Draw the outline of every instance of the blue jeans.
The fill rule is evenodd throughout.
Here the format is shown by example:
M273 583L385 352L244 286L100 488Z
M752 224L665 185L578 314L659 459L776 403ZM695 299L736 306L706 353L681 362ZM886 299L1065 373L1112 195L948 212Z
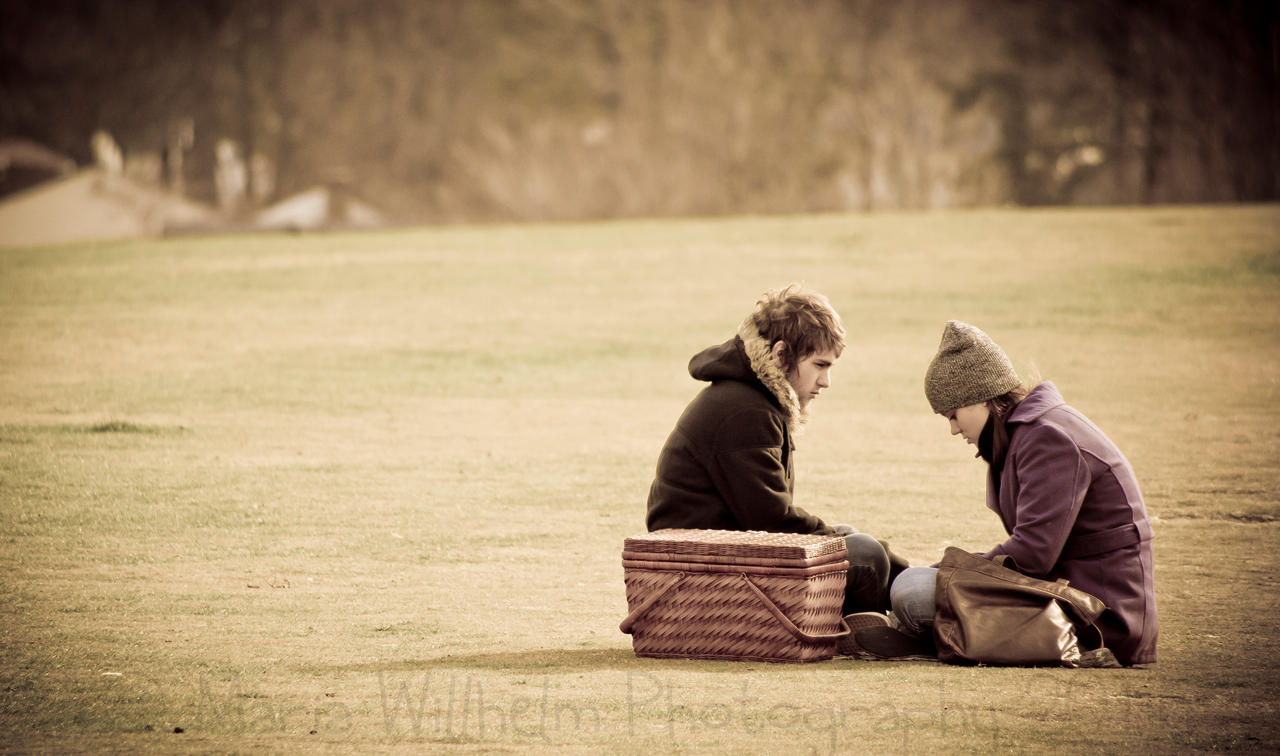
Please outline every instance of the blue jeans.
M890 599L893 613L898 619L901 631L919 637L931 637L934 625L936 576L938 569L930 567L909 567L897 576L890 588Z

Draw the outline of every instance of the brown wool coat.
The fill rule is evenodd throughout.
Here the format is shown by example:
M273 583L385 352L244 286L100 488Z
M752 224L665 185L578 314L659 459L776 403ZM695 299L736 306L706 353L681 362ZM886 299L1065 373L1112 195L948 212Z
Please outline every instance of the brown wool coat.
M983 556L1011 555L1023 573L1051 580L1066 578L1071 585L1099 597L1109 608L1099 623L1107 645L1125 665L1155 662L1158 626L1154 591L1152 529L1133 470L1116 446L1088 419L1068 405L1050 382L1036 387L1009 417L1010 444L999 478L988 476L988 506L999 515L1010 538Z
M794 490L793 435L803 420L802 410L784 375L769 356L768 345L744 327L735 338L696 354L688 367L693 378L710 382L685 409L662 449L648 499L647 529L684 528L832 534L833 528L791 503Z

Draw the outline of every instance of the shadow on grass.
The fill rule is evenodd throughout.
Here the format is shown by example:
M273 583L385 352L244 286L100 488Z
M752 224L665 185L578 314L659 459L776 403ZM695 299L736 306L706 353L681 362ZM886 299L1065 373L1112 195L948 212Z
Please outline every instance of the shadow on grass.
M536 650L443 655L413 659L390 660L338 666L338 670L345 672L397 672L435 670L456 670L460 669L531 673L556 671L573 672L604 670L622 667L634 662L635 656L627 649L582 649L578 650Z
M391 660L336 666L335 671L346 673L431 671L438 670L487 670L497 672L528 674L574 673L615 670L710 672L738 674L756 671L761 668L807 668L810 664L774 664L766 662L746 662L687 659L667 659L638 657L628 648L594 649L533 650L447 655L410 659Z
M16 441L25 440L37 435L64 434L118 434L163 435L182 434L188 432L192 429L179 425L147 425L121 420L110 420L105 422L88 424L56 424L0 425L0 441Z

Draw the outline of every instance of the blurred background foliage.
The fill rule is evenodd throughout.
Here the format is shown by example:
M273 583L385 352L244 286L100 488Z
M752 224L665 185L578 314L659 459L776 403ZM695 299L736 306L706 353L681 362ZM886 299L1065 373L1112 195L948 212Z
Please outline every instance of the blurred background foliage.
M406 221L480 221L928 208L983 205L1100 204L1271 200L1280 196L1280 4L1267 0L793 0L0 0L0 136L33 138L84 163L91 161L90 136L100 129L112 135L135 170L196 199L215 199L219 143L248 166L247 210L317 184L339 185Z

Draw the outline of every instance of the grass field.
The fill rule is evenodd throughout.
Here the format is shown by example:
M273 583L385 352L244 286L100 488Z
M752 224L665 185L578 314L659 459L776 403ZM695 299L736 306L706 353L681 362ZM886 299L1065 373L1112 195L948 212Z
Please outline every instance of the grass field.
M231 237L0 251L0 751L716 752L1280 750L1280 589L1280 206L970 212L455 228L346 235ZM988 330L1022 369L1036 370L1113 437L1135 466L1155 522L1161 661L1133 670L1006 669L845 660L789 665L636 659L617 625L626 612L619 554L624 537L644 531L643 505L659 446L697 386L684 370L692 352L727 338L762 290L798 280L827 293L845 320L850 343L799 444L797 502L813 513L882 536L915 562L933 562L949 543L981 551L1003 539L998 519L983 506L984 467L928 408L921 384L946 318L960 318Z

